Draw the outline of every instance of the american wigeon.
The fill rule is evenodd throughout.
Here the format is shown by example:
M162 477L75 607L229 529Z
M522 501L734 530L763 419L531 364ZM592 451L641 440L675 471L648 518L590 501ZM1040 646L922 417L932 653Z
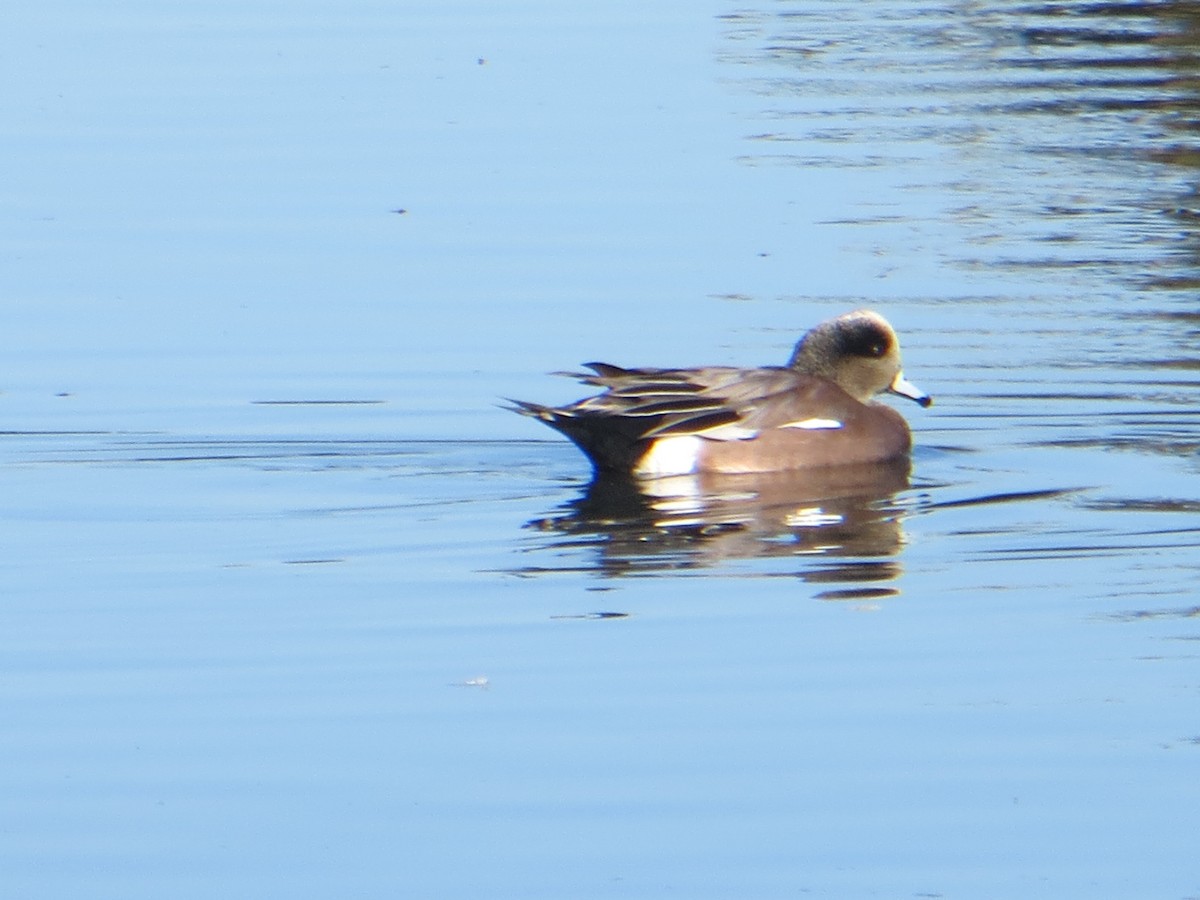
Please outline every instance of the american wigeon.
M911 448L911 435L905 419L892 408L871 401L880 393L891 392L928 407L933 400L903 377L898 340L889 323L875 312L861 309L818 324L799 341L787 366L754 368L710 367L689 369L625 368L598 362L585 364L593 373L564 373L605 391L561 408L514 400L513 410L545 422L572 440L589 458L597 472L620 472L648 478L699 473L735 474L881 462L905 456Z

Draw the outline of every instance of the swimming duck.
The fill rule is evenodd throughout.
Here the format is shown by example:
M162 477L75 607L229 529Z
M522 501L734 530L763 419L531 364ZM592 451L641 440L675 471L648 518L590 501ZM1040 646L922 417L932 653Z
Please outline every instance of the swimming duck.
M897 459L910 451L912 440L907 422L897 411L873 400L880 393L893 393L928 407L933 399L904 378L896 333L884 318L871 310L857 310L820 323L800 339L787 365L750 368L719 366L696 368L626 368L598 362L584 364L591 372L562 373L605 391L560 408L512 400L514 411L539 419L568 437L586 454L597 472L615 472L650 478L705 473L738 474L881 462Z

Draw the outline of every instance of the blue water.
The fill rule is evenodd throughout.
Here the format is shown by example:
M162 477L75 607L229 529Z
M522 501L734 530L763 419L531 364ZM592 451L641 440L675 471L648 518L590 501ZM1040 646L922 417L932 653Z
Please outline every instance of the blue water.
M1200 895L1196 628L1200 538L1200 359L1191 20L1173 4L1019 6L912 2L576 6L382 3L85 5L62 0L10 11L6 33L0 234L0 715L0 895L7 897L1186 897ZM808 325L868 304L898 327L910 378L937 398L931 410L904 405L916 439L911 472L849 497L776 482L746 493L648 498L590 488L586 462L566 440L501 408L503 397L571 401L580 386L545 374L597 358L628 365L778 364Z

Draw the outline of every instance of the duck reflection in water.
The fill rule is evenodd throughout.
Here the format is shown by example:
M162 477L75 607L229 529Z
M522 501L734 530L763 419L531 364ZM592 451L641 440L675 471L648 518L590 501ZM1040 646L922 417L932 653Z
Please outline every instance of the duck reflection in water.
M738 559L800 557L805 563L797 573L804 581L845 585L820 594L827 599L860 599L893 595L897 590L879 585L897 578L902 570L896 557L904 543L902 520L906 508L896 496L909 486L909 460L904 459L883 463L777 473L681 476L646 481L612 473L599 473L583 492L552 515L529 522L528 526L557 536L545 549L562 549L573 544L599 551L595 569L610 577L705 568Z

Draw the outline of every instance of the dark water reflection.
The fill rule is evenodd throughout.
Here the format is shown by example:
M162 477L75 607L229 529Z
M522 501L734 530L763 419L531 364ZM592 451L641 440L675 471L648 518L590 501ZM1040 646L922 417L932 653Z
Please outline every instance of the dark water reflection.
M846 212L844 224L890 227L888 246L935 253L958 266L1016 273L1031 269L1063 276L1104 274L1148 287L1183 288L1195 285L1198 225L1195 175L1200 156L1196 138L1200 96L1197 57L1200 14L1193 3L1061 3L1012 4L866 4L788 3L729 13L726 60L759 105L758 120L769 127L752 135L746 163L911 171L912 179L898 196L882 195ZM934 244L938 221L952 221L964 238L962 247ZM901 200L933 192L945 201L936 208Z
M732 476L688 476L642 481L607 474L592 481L580 496L569 501L552 515L529 522L529 527L553 535L543 550L568 546L591 549L595 554L594 570L606 576L659 574L706 568L735 560L797 558L803 561L797 574L806 581L865 585L891 581L901 573L895 558L904 543L902 520L905 508L898 494L909 486L909 460L889 464L845 467L814 471ZM829 599L896 594L891 587L829 589L820 595ZM547 570L536 566L521 570L524 574Z

